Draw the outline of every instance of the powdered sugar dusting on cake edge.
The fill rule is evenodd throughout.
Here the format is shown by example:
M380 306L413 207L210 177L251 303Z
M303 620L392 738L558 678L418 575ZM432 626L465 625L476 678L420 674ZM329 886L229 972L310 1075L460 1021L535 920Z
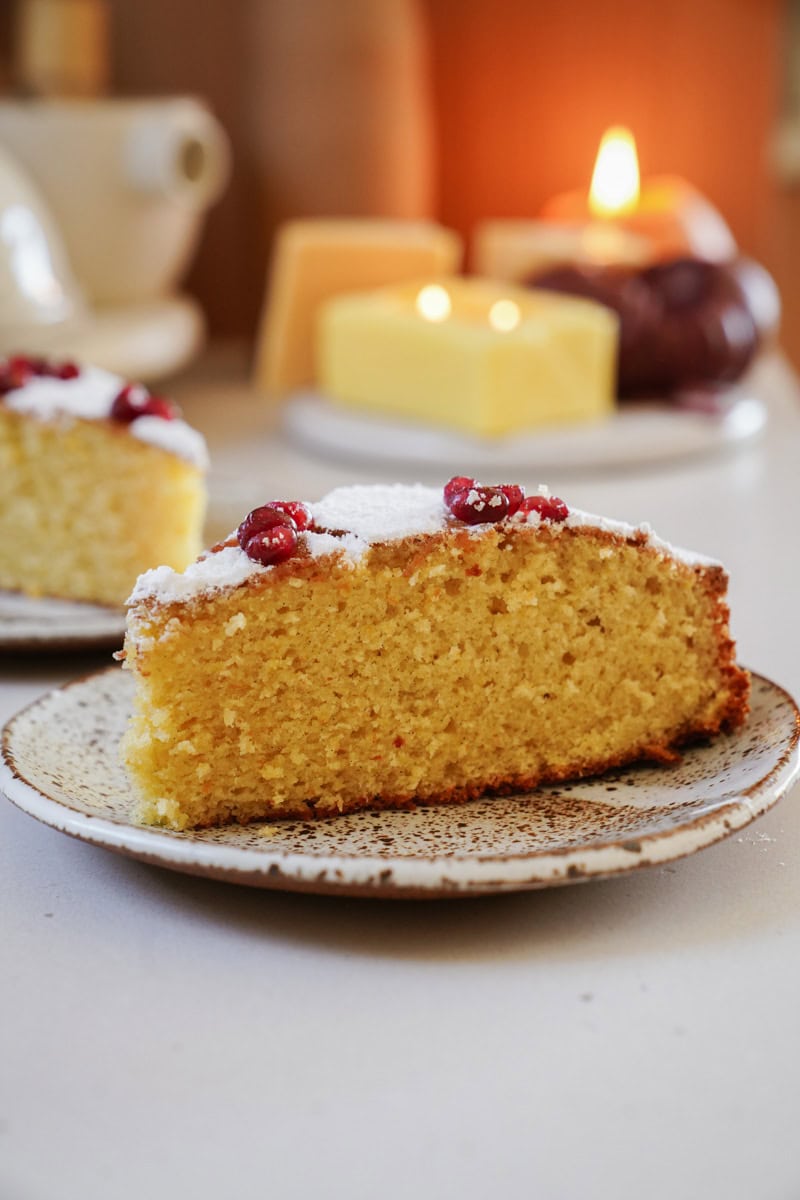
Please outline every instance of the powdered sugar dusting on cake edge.
M44 421L54 421L65 418L96 421L109 418L113 401L127 382L116 374L94 366L82 366L78 377L63 380L47 376L33 376L22 387L11 390L3 398L3 405L9 410L30 415ZM203 436L181 418L167 420L143 415L126 427L131 435L144 442L191 463L202 471L208 467L208 452Z
M563 525L568 528L589 527L599 529L627 539L636 536L644 537L646 544L664 555L690 566L719 567L721 563L717 560L672 544L658 537L647 523L634 526L622 521L603 517L577 509L571 508L569 515Z
M186 602L215 592L232 590L254 577L273 570L273 566L264 566L253 560L237 545L225 545L223 549L205 554L183 572L178 572L166 565L149 570L140 576L128 601L128 605L147 599L163 604ZM336 537L328 533L308 532L300 535L309 556L316 559L335 554L348 566L354 566L369 549L369 544L351 534Z
M161 449L191 463L201 470L207 470L209 463L209 456L205 440L199 432L182 419L165 420L154 416L141 416L129 425L130 434L143 442Z
M335 489L316 504L310 505L315 523L323 528L348 531L369 544L397 540L413 536L438 533L444 528L447 515L441 490L419 484L411 485L394 484L390 485L355 485Z
M302 536L309 554L313 558L321 558L327 555L338 553L343 557L344 561L352 565L359 561L369 550L369 543L351 532L346 532L341 536L337 536L324 532L307 531Z
M147 571L140 576L127 603L132 604L148 597L161 603L184 602L203 594L235 588L265 569L251 559L237 546L226 547L217 552L203 556L181 573L168 566L160 566Z
M11 410L32 415L42 420L52 421L64 416L90 420L100 420L108 417L114 399L126 382L115 374L94 366L82 366L78 377L66 380L45 376L33 376L22 387L9 391L4 398L4 405Z
M335 533L307 531L298 535L307 555L315 559L336 555L344 566L355 567L373 545L439 533L452 526L439 489L420 485L359 485L335 489L316 504L309 503L315 524ZM215 592L232 590L252 578L276 568L255 563L238 545L226 545L223 549L205 555L181 573L163 565L140 576L127 604L147 600L163 604L186 602ZM556 537L562 528L595 528L624 539L643 538L645 544L666 556L690 566L719 567L718 561L675 546L657 537L646 523L638 526L571 508L566 521L550 526ZM541 517L535 512L509 518L509 525L538 525ZM460 527L471 536L481 536L488 525Z

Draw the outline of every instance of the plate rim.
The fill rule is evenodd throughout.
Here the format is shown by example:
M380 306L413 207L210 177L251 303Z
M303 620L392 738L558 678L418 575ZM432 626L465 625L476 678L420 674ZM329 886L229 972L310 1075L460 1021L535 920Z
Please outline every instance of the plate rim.
M679 826L634 838L618 838L596 844L514 854L476 856L458 855L370 856L345 852L320 854L228 845L202 841L158 828L89 815L43 793L15 767L11 743L15 723L54 695L91 681L122 673L114 666L82 675L40 695L9 718L0 732L0 792L17 808L50 827L88 843L174 871L276 890L373 897L428 898L499 894L614 877L681 858L712 845L752 822L780 801L800 776L800 707L785 687L752 670L752 682L763 684L779 695L793 714L793 727L785 749L766 775L710 812L703 812ZM435 881L429 878L435 869L441 873Z
M734 400L730 409L722 413L708 413L672 405L662 400L644 398L624 401L605 417L589 422L544 426L484 441L477 435L431 423L427 425L399 415L337 405L318 388L305 387L289 395L281 419L282 429L292 442L311 452L341 461L363 463L376 457L385 464L440 470L453 462L473 462L478 469L522 469L538 448L559 471L578 472L641 468L672 463L733 450L762 435L769 419L769 407L748 376L727 388ZM698 441L676 447L666 445L658 438L651 442L646 452L624 451L636 422L678 416L682 428L700 435ZM598 429L604 432L613 426L615 448L614 453L576 452L577 440ZM398 439L427 434L437 442L436 450L422 455L397 449ZM333 421L342 437L331 437L328 427ZM371 439L366 451L357 439L365 437ZM533 470L544 469L534 460ZM445 448L437 444L444 438Z
M41 632L32 632L29 628L15 637L12 626L6 627L6 622L0 613L0 655L21 653L77 651L120 647L125 633L125 606L118 607L54 596L31 596L19 590L0 588L0 598L4 595L18 597L21 602L28 602L32 605L52 603L61 604L67 603L79 607L84 604L88 608L101 610L102 616L110 618L112 614L118 615L118 629L104 632L89 632L74 628L66 632L55 624L50 633L46 628Z

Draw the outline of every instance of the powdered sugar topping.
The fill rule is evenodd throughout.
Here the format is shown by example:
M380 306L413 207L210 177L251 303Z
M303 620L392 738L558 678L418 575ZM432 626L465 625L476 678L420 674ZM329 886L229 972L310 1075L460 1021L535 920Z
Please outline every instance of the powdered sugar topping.
M109 417L113 401L127 381L113 373L93 366L82 366L78 377L64 380L44 375L34 375L21 387L9 391L3 398L3 405L13 411L29 414L45 421L54 421L65 417L86 420L102 420ZM180 418L168 421L144 415L127 426L132 436L189 462L204 471L208 464L208 452L202 435Z
M190 462L201 470L206 470L209 464L209 457L205 440L199 432L179 417L169 421L153 416L140 416L128 426L131 435L142 441Z
M64 415L87 420L98 420L108 417L114 398L124 385L124 380L112 373L94 366L84 366L75 378L65 380L43 375L34 375L26 381L25 385L10 391L5 395L4 406L15 411L28 413L44 420L54 420Z
M341 487L314 504L309 504L317 530L299 533L299 542L314 560L336 554L345 566L354 567L363 559L372 545L441 532L452 525L439 487L388 485ZM253 561L237 544L206 555L181 574L165 566L142 574L128 602L133 603L146 599L160 603L183 602L218 591L234 589L256 575L276 569ZM647 525L635 526L572 508L564 522L549 525L555 537L565 528L591 527L625 538L643 536L648 546L689 565L717 566L716 561L676 547L656 537ZM539 525L539 513L533 512L508 518L509 525ZM460 528L472 536L481 536L487 525Z
M440 532L444 527L447 514L442 498L441 490L420 485L396 485L352 486L337 488L311 507L315 525L328 529L348 531L369 544Z
M249 558L237 545L224 548L215 553L204 555L180 574L166 565L149 570L140 576L127 603L131 604L146 598L152 598L162 603L184 602L203 594L239 586L252 576L266 569Z

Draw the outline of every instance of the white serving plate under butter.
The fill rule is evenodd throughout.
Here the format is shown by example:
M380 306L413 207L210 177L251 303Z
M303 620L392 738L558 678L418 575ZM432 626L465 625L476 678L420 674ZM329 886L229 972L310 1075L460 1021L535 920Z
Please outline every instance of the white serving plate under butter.
M548 478L557 472L634 467L729 450L760 435L767 421L767 405L748 388L730 389L721 412L707 412L664 402L627 402L605 421L547 428L491 439L336 406L318 392L301 392L288 399L283 417L285 432L304 449L331 458L350 462L435 469L447 474L506 475L510 472L539 473Z

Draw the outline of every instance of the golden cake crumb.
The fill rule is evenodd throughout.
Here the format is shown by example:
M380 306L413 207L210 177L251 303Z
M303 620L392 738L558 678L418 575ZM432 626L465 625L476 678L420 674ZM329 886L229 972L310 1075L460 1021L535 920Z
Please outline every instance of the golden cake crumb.
M643 535L625 536L602 528L503 523L473 529L449 523L436 533L375 543L355 564L340 553L299 557L255 574L237 586L181 600L138 599L130 609L125 665L138 679L135 710L123 751L141 800L141 818L178 829L268 818L326 816L360 809L462 801L483 793L521 790L645 759L667 761L688 741L741 725L747 711L748 675L736 666L725 601L726 575L719 565L682 561L649 544Z

